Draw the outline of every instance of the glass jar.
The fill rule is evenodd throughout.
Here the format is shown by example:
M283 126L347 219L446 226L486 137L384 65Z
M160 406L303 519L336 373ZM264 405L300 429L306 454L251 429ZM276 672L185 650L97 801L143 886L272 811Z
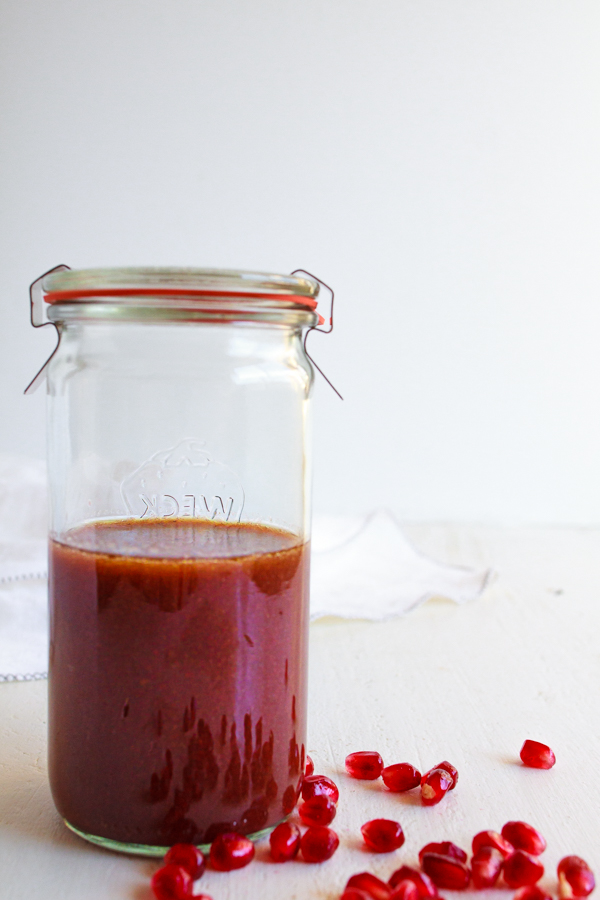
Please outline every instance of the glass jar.
M58 271L43 280L48 319L57 326L61 340L47 371L49 407L50 553L49 772L54 803L68 826L86 840L117 850L161 856L175 842L206 844L223 830L258 836L283 819L294 808L304 767L306 730L310 459L307 445L312 369L303 349L302 332L316 324L317 283L309 279L229 270L149 269Z

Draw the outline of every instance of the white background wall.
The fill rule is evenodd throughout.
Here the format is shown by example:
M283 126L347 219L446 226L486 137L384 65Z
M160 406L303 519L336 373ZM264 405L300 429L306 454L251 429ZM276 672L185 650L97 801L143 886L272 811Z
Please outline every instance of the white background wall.
M27 283L60 261L73 267L147 264L237 267L285 272L301 266L315 272L337 289L338 315L334 336L312 336L311 351L345 397L343 404L322 384L315 395L316 509L344 513L386 505L403 518L600 523L600 52L600 7L597 0L82 0L3 0L0 10L1 108L0 451L44 455L44 392L24 399L21 392L53 344L52 334L33 332L28 323Z

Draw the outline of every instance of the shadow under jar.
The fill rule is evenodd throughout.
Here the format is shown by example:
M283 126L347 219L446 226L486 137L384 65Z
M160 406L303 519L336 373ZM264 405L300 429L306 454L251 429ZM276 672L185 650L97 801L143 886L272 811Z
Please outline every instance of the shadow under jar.
M282 820L295 806L304 765L306 733L310 464L307 444L312 370L303 349L303 331L316 324L317 284L310 279L218 270L125 269L68 271L49 275L43 283L49 318L59 328L60 344L48 371L51 520L50 555L49 773L54 803L68 826L85 839L112 849L158 856L177 841L206 845L220 832L233 830L256 837Z

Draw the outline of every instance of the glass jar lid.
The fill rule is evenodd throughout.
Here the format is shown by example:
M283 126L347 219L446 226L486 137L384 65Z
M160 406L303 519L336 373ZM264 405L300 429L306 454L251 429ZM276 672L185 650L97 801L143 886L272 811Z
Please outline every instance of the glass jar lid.
M241 301L245 304L254 300L276 306L291 304L311 310L315 310L320 286L317 281L306 277L234 270L199 268L136 267L69 270L47 274L42 283L45 301L50 304L103 302L133 304L152 298L157 301L177 302L183 300L201 305L207 301Z

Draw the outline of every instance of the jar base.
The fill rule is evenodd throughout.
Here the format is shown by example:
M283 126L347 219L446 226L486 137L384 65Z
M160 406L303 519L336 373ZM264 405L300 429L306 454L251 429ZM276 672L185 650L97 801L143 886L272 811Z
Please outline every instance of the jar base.
M171 846L157 846L142 844L120 842L107 838L83 832L64 819L64 823L71 831L84 840L95 845L111 851L125 854L158 858L163 858ZM252 842L256 842L268 836L279 823L273 825L247 836ZM199 849L207 853L210 848L210 843L206 844L198 844Z

